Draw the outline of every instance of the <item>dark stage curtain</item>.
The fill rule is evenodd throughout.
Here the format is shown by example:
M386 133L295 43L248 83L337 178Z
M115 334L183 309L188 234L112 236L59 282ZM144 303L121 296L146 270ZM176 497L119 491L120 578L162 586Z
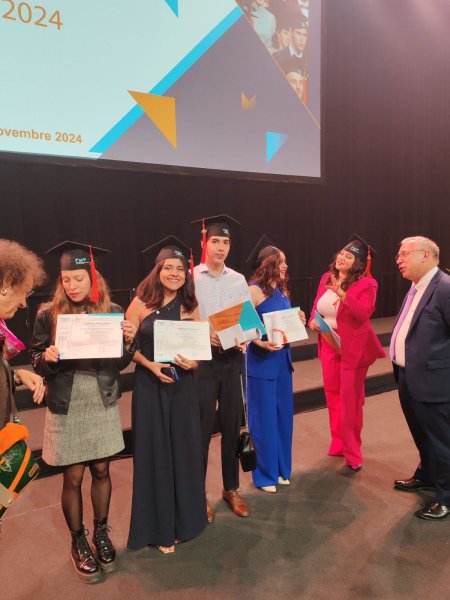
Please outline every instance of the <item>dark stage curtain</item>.
M133 288L152 266L139 251L171 232L192 244L199 259L200 232L188 223L193 218L227 212L244 224L234 231L229 265L245 272L245 258L263 231L287 253L294 302L308 310L320 274L325 270L334 252L342 247L350 233L357 232L371 242L380 254L372 268L381 285L377 316L393 315L398 309L406 285L397 274L393 258L399 241L407 235L420 234L432 237L441 245L443 266L450 266L448 231L450 186L450 38L448 31L450 8L449 0L324 0L323 89L323 179L321 183L258 181L229 176L165 172L132 165L105 165L74 160L54 161L9 155L0 156L1 236L20 241L41 254L59 240L74 239L108 248L113 252L100 266L113 288ZM53 279L56 275L56 265L48 264Z

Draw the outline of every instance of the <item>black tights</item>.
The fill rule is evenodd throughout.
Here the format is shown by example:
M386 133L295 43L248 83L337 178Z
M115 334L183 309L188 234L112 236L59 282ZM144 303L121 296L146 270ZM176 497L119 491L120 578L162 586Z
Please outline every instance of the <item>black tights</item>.
M101 459L85 463L81 463L67 466L64 471L64 479L61 502L64 515L69 529L73 532L79 531L83 525L83 511L81 487L86 464L88 466L92 476L91 494L94 516L97 520L108 516L111 493L111 481L109 473L109 459Z

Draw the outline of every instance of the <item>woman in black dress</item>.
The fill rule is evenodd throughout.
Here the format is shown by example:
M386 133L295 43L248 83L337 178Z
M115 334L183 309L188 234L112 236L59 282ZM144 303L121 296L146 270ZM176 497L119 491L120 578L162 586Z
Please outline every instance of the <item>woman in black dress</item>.
M139 349L133 359L136 363L132 413L133 426L134 474L131 522L128 543L130 550L154 544L162 553L173 553L176 541L186 541L198 535L207 524L198 399L194 389L193 371L197 366L196 362L179 355L172 367L154 361L154 341L153 328L155 320L198 320L197 303L183 247L177 238L171 236L144 252L160 249L153 270L138 286L136 295L126 314L127 319L139 326ZM169 245L172 238L177 245Z

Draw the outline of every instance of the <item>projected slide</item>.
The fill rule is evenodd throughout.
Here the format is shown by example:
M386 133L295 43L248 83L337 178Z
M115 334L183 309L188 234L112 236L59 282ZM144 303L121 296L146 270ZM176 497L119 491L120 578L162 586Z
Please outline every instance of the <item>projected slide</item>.
M0 151L120 161L287 176L320 177L320 128L321 0L133 0L127 3L116 0L44 0L40 3L0 0Z

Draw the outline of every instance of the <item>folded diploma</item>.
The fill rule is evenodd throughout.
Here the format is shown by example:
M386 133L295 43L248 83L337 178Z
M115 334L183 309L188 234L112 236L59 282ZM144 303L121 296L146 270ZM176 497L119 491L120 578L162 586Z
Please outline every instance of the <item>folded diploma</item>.
M266 332L264 326L250 300L243 302L213 314L208 317L210 324L217 334L224 350L230 349L240 343L251 341L257 339L261 339Z
M314 315L314 319L317 323L319 327L319 332L322 337L336 352L341 353L341 349L340 338L338 334L329 326L317 310L316 310Z
M267 331L269 341L275 343L279 348L284 344L298 341L308 339L308 334L305 327L301 321L299 315L299 307L291 308L262 314Z

